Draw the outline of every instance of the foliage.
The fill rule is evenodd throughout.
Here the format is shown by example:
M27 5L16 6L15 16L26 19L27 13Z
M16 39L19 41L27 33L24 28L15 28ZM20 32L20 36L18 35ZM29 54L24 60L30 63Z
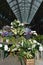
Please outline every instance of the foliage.
M34 58L35 56L35 52L40 49L39 48L40 44L36 44L39 43L32 39L31 38L27 40L23 37L21 37L21 42L19 39L20 45L18 49L19 53L18 55L20 55L22 57L26 57L28 59Z
M34 37L37 41L43 44L43 35L37 35L39 36Z

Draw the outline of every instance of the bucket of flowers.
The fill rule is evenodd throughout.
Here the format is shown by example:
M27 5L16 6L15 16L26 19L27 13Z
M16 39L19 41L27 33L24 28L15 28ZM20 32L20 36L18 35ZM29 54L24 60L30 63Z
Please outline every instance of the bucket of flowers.
M30 31L31 36L32 34L33 39L29 37L29 39L24 38L24 35L23 37L25 30L24 32L25 27L24 29L24 24L20 23L20 21L14 20L15 21L11 22L11 31L14 33L15 37L16 41L17 39L17 45L16 43L15 48L14 46L13 48L14 44L11 49L12 52L16 52L16 53L18 56L20 60L21 64L22 65L23 65L22 60L24 60L24 63L27 65L34 65L35 63L35 53L40 50L39 49L40 44L35 40L34 39L35 34L37 37L36 31ZM27 32L27 31L26 30L26 32Z
M20 47L19 45L18 52L19 50L18 56L21 62L21 65L23 65L22 60L24 60L24 63L27 65L35 65L35 53L40 50L39 49L40 44L37 42L36 41L36 40L31 39L31 38L27 40L27 39L24 38L24 40L23 38L21 43L20 41Z

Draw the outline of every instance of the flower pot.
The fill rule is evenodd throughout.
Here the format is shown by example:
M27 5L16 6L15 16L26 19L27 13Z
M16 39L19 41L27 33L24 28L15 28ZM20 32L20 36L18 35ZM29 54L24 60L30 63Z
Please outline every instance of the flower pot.
M35 65L35 60L33 59L24 59L25 64L28 65Z

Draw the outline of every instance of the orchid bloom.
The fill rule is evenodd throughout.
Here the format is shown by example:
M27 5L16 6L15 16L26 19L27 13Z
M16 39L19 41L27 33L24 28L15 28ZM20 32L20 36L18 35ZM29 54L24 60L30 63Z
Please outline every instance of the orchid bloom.
M31 34L33 34L37 36L37 35L36 31L31 31Z

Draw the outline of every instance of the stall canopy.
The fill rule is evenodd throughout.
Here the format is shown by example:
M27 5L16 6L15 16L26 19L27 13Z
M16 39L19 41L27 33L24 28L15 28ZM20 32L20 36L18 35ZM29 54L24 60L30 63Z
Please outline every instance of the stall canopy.
M34 16L41 4L43 0L7 0L8 3L13 12L19 21L20 20L21 22L25 22L30 23Z

